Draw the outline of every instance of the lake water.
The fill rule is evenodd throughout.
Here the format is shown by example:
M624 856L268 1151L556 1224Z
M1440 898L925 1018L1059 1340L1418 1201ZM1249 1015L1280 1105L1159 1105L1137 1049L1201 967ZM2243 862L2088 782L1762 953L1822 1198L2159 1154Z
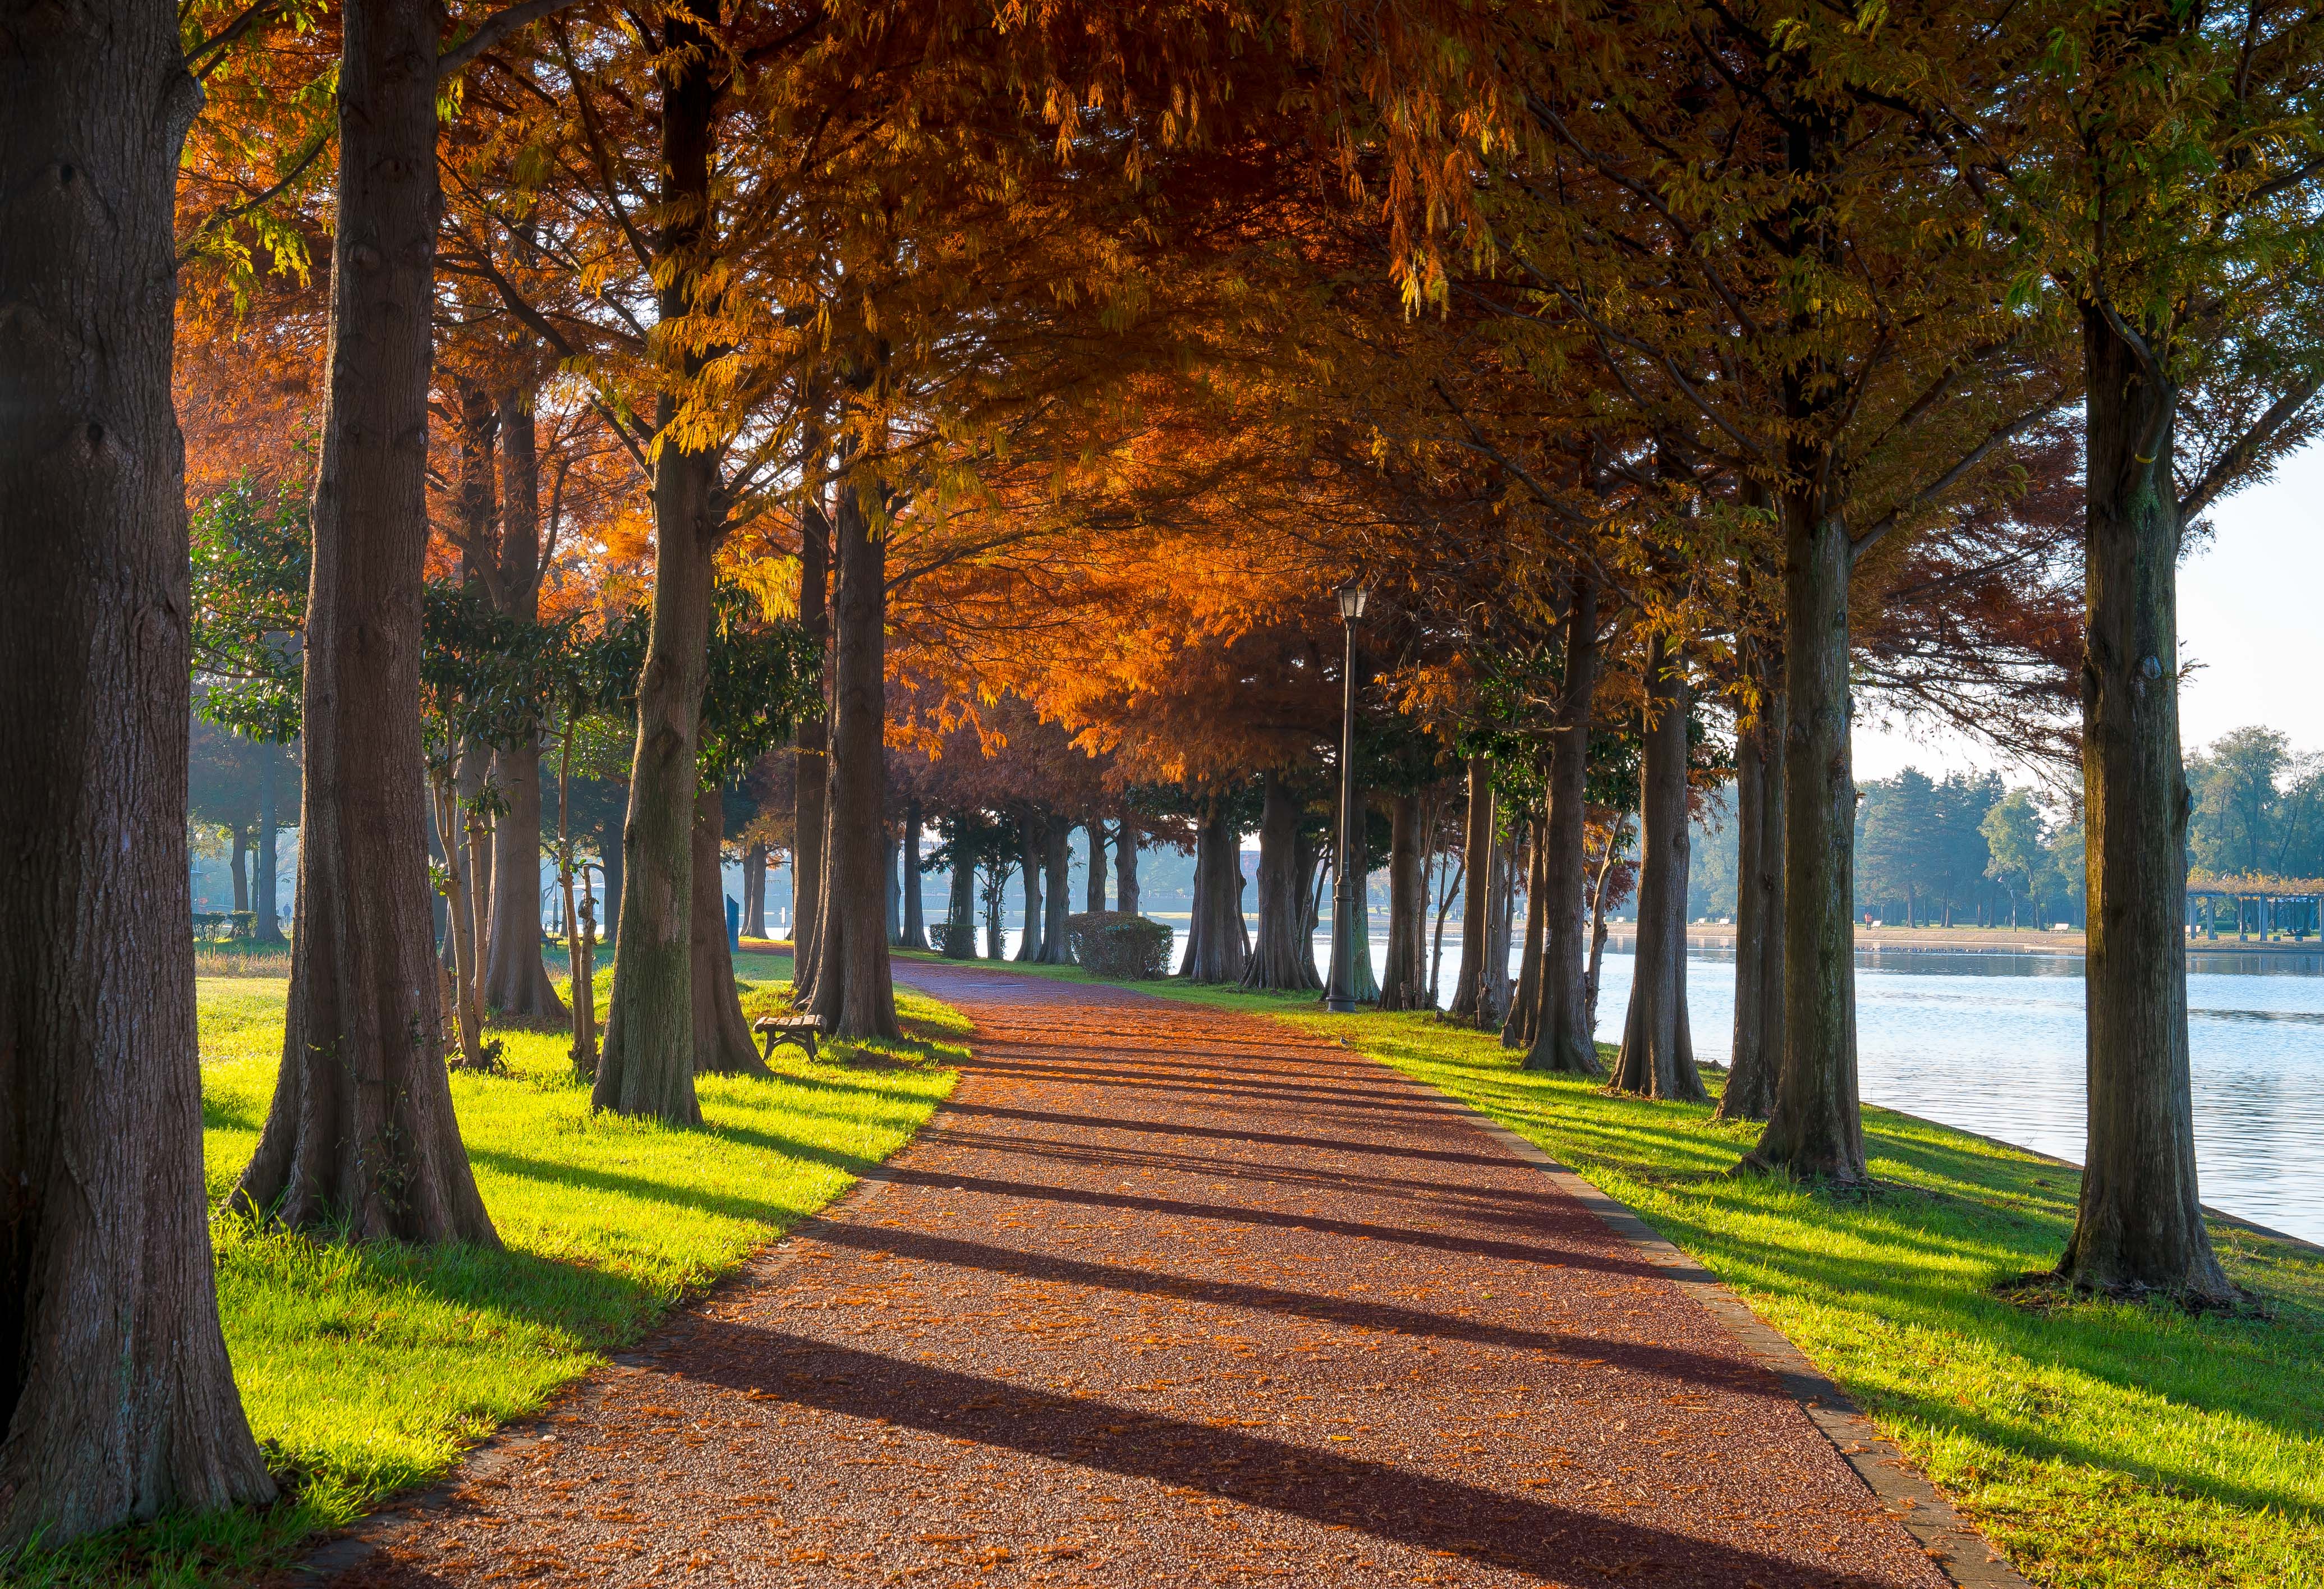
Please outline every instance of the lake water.
M2084 986L2080 956L1888 947L1857 952L1857 986L1860 1089L1863 1099L2080 1163L2085 1146ZM2206 1204L2313 1242L2324 1243L2324 1114L2316 1102L2324 1085L2324 956L2241 954L2190 952L2188 993L2193 1108L2201 1192ZM1732 1049L1733 954L1696 949L1689 958L1689 1017L1698 1058L1724 1062ZM1599 1011L1600 1040L1618 1041L1634 959L1608 951Z

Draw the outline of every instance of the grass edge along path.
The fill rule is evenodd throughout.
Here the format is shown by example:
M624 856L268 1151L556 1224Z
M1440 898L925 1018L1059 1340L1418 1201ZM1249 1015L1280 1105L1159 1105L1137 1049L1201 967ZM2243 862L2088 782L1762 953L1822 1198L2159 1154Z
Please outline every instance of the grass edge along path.
M2047 1589L2310 1589L2324 1584L2324 1252L2222 1221L2211 1232L2230 1276L2259 1296L2272 1317L2188 1317L2171 1309L2098 1302L2026 1307L1995 1295L1995 1282L2053 1263L2070 1227L2080 1178L2074 1167L1915 1117L1867 1106L1866 1147L1885 1191L1869 1199L1837 1200L1790 1183L1727 1174L1757 1129L1711 1122L1708 1108L1609 1095L1597 1082L1524 1072L1497 1039L1425 1014L1324 1014L1313 996L1253 993L1172 981L1126 984L1155 994L1264 1014L1336 1040L1441 1091L1530 1141L1696 1259L1832 1379L2029 1580ZM1093 982L1077 968L969 962L993 970Z
M910 1039L901 1045L826 1045L816 1064L788 1045L775 1051L775 1078L697 1077L705 1125L694 1132L590 1113L587 1085L571 1076L567 1033L499 1026L510 1076L453 1075L453 1096L477 1181L506 1250L328 1245L221 1217L213 1221L222 1320L247 1413L286 1495L265 1510L174 1518L0 1564L5 1589L72 1589L133 1583L174 1589L245 1581L287 1566L315 1536L346 1526L396 1493L438 1480L501 1425L531 1413L848 1189L909 1142L954 1088L971 1022L949 1004L899 988L898 1005ZM275 1078L286 982L245 976L198 983L208 1193L215 1208L254 1149ZM769 1013L788 1002L788 956L737 955L746 1014ZM601 1013L611 971L600 973Z

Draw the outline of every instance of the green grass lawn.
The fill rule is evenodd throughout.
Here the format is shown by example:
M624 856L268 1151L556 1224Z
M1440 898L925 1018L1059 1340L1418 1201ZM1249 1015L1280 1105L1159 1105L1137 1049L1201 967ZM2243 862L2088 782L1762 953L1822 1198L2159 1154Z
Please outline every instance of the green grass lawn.
M1837 1201L1786 1182L1728 1174L1756 1129L1712 1123L1707 1108L1613 1097L1591 1082L1522 1072L1493 1037L1450 1026L1427 1014L1328 1016L1311 996L1255 995L1171 982L1137 985L1164 995L1263 1013L1351 1046L1514 1128L1641 1215L1719 1275L1835 1378L2036 1584L2085 1589L2220 1589L2324 1584L2324 1253L2218 1223L2211 1233L2231 1276L2263 1299L2273 1317L2190 1317L2166 1308L2091 1302L2043 1309L1996 1297L1995 1282L2053 1264L2069 1233L2080 1179L2076 1169L1908 1116L1867 1108L1866 1147L1886 1191L1868 1200ZM1006 967L1086 981L1071 967Z
M898 1007L917 1040L872 1052L832 1043L812 1065L789 1046L776 1050L776 1079L700 1077L704 1129L687 1132L590 1112L587 1087L571 1076L567 1035L501 1029L512 1076L453 1075L452 1094L476 1178L505 1251L326 1245L225 1218L215 1222L222 1321L250 1423L296 1498L265 1513L177 1521L0 1569L0 1582L42 1586L106 1583L200 1584L276 1564L301 1536L349 1520L394 1491L442 1475L464 1449L641 1336L679 1299L706 1287L904 1145L953 1087L969 1022L952 1008L901 990ZM208 1187L219 1201L253 1151L275 1080L287 983L242 976L198 981ZM736 958L752 1014L779 1003L790 969L788 957L745 955Z

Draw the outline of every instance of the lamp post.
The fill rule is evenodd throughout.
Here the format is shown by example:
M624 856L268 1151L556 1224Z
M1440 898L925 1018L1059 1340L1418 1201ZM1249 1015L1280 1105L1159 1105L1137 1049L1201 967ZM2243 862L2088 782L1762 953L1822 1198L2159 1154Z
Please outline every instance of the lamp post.
M1332 962L1324 1005L1329 1012L1345 1013L1357 1010L1354 956L1369 952L1365 930L1360 818L1356 808L1356 787L1352 754L1357 690L1356 624L1364 613L1369 591L1353 578L1336 590L1345 632L1343 674L1343 707L1340 754L1340 801Z

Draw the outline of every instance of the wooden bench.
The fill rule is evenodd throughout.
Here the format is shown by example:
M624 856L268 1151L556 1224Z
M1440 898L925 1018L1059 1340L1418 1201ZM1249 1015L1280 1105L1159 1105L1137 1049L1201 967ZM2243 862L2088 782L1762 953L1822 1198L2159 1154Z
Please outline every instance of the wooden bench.
M818 1041L823 1024L821 1017L811 1014L784 1016L763 1016L754 1021L752 1030L764 1039L763 1058L770 1063L775 1047L787 1042L798 1046L811 1061L817 1058Z

